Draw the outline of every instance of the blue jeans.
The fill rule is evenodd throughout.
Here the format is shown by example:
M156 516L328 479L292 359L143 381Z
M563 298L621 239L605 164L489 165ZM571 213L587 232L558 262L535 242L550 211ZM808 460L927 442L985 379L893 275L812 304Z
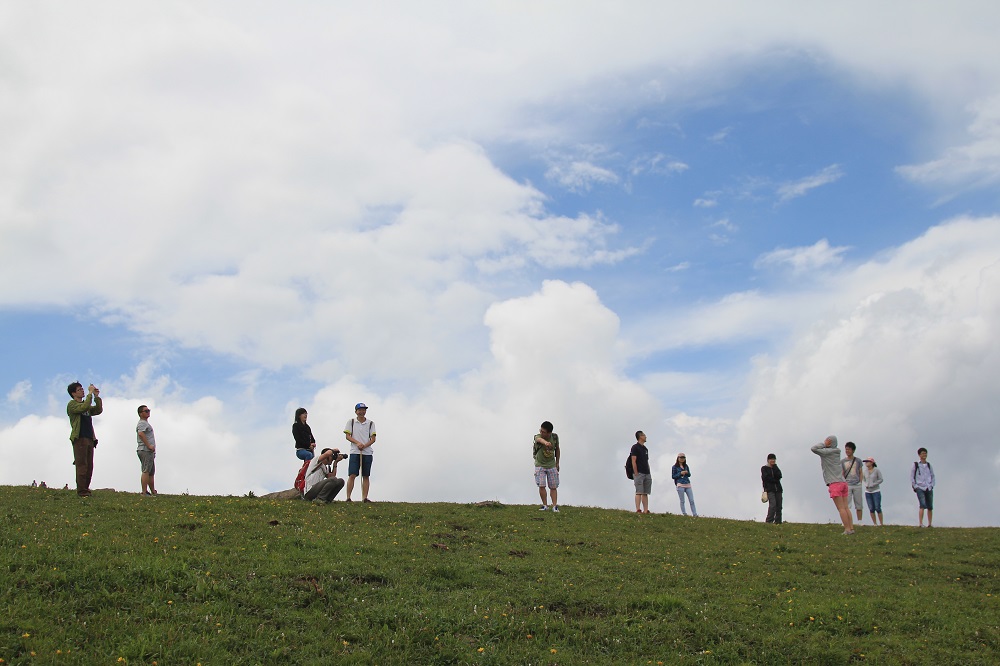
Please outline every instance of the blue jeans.
M881 499L881 491L877 491L872 493L865 493L865 498L868 508L871 513L882 514Z
M919 504L919 508L929 510L933 510L933 490L923 490L919 488L915 490Z
M676 488L680 502L681 511L683 515L687 515L685 507L685 494L690 503L691 511L693 516L698 516L693 496L692 488L689 487L685 488L677 485Z

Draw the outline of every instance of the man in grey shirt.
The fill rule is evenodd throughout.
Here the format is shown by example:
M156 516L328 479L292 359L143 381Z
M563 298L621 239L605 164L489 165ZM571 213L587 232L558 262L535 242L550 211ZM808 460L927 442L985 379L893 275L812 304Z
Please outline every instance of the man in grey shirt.
M154 432L148 421L150 410L146 405L140 405L137 410L139 417L139 421L136 427L137 441L137 453L141 466L141 491L144 496L157 495L154 479L155 469L155 452L156 448Z
M828 492L836 507L844 527L843 535L851 535L855 533L850 511L847 505L848 486L843 477L842 469L840 465L840 451L837 445L837 437L831 434L822 442L811 447L812 452L820 456L822 473Z
M862 523L864 503L863 499L862 476L863 465L861 460L855 457L856 445L849 440L844 447L846 457L840 461L844 479L848 486L848 509L852 506L856 509L857 521Z

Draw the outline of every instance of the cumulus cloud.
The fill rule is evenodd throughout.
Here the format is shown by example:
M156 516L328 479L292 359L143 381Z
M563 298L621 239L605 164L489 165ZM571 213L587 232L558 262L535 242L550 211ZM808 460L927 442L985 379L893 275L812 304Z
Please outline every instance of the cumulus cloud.
M754 264L755 268L786 265L790 267L793 273L801 273L839 264L842 260L842 255L850 248L846 247L831 247L826 239L822 239L812 246L793 248L780 248L759 257Z
M304 403L320 446L343 446L343 425L353 416L350 407L363 395L379 431L372 485L373 497L384 500L429 501L470 501L495 498L507 502L531 502L536 495L531 474L531 439L543 419L555 423L564 445L562 490L568 504L626 505L631 496L629 485L608 486L606 471L618 468L636 427L623 434L622 423L645 423L652 432L662 420L658 403L645 389L625 376L617 347L619 321L586 284L550 281L533 295L494 303L484 316L490 351L479 366L452 381L437 381L411 394L384 395L354 377L344 377L321 388ZM172 383L138 368L135 375L101 388L117 397L105 399L105 413L95 419L99 444L94 487L138 488L138 466L135 457L135 408L141 401L150 405L158 444L157 479L161 491L218 494L260 493L290 487L297 468L289 432L295 403L270 409L270 421L277 425L259 428L260 414L250 419L244 407L208 397L187 403L163 389ZM0 468L0 483L23 483L47 472L50 484L72 482L68 424L60 400L49 417L27 417L0 431L0 456L9 460L27 442L43 442L40 456L19 456L17 464ZM440 463L445 458L453 469L467 470L469 474L449 475Z
M669 489L668 469L678 451L687 452L695 474L695 495L702 514L760 519L758 471L767 453L775 452L785 473L786 516L792 522L835 520L810 445L831 432L858 443L860 454L875 456L888 481L884 487L887 519L893 523L912 523L915 505L905 477L916 446L928 446L939 475L940 524L997 524L995 426L985 405L997 402L1000 359L995 343L1000 321L1000 219L955 219L871 261L844 270L796 295L785 292L732 296L719 303L719 313L745 312L735 323L708 310L672 318L673 329L688 330L697 318L702 332L723 323L743 335L780 310L793 313L782 322L788 341L756 359L749 377L652 375L641 381L629 379L624 367L637 351L616 317L586 284L548 281L534 294L493 303L484 316L489 352L475 368L452 380L438 380L410 394L384 394L348 376L322 387L306 404L320 443L338 443L356 397L365 395L380 431L372 495L384 500L468 501L486 498L528 504L534 496L530 475L530 437L542 420L553 420L564 442L562 499L567 503L627 508L631 490L626 481L614 483L633 430L646 430L653 445L654 477ZM241 426L242 408L208 397L186 404L164 379L149 374L144 382L133 378L103 387L104 392L135 391L154 408L152 421L162 444L158 476L164 490L238 494L289 487L295 471L290 432L291 403L271 412L273 427ZM28 416L0 430L0 456L15 463L0 470L0 482L15 483L43 477L52 485L72 481L68 429L60 398L49 416ZM126 488L137 471L133 453L135 408L141 398L120 395L106 400L106 413L96 420L100 439L95 485ZM722 384L727 402L742 395L741 406L729 416L665 411L659 393L695 391L709 395ZM445 480L438 461L446 457L461 468L483 472ZM654 509L676 511L676 498L667 490L655 495ZM50 459L16 455L29 442ZM956 459L982 461L983 465L955 468ZM63 460L65 476L52 474ZM458 437L439 437L444 428Z
M524 142L537 154L585 140L594 122L620 119L641 103L707 95L724 64L778 52L814 54L856 81L904 85L921 99L948 100L931 108L942 136L952 136L950 105L981 104L967 146L903 174L924 183L942 179L950 168L977 179L993 170L995 102L979 100L1000 88L995 30L976 5L903 12L895 5L788 12L783 2L691 9L678 21L675 7L651 3L624 15L613 5L532 7L529 15L492 4L431 13L422 5L332 5L286 12L267 7L142 5L112 2L75 8L38 2L3 10L3 84L9 100L0 109L0 275L7 285L0 306L58 309L118 324L177 349L196 348L248 362L248 385L269 369L292 366L322 385L313 397L318 433L334 442L358 393L371 394L381 431L378 474L385 499L480 499L485 493L510 502L532 497L525 448L540 419L553 419L567 444L565 484L567 502L629 506L631 488L607 483L637 425L662 441L655 474L664 482L670 451L682 444L698 467L697 494L704 513L753 515L741 498L756 495L757 446L771 446L791 462L790 519L825 517L828 500L805 500L813 486L796 486L816 469L797 468L801 433L854 430L858 442L934 435L981 455L982 401L994 400L995 360L982 340L995 338L995 220L966 220L943 226L877 259L773 292L763 288L655 313L625 329L584 283L531 282L550 267L577 269L617 263L641 251L598 211L552 211L545 193L504 173L484 147ZM192 398L154 363L108 385L95 484L125 487L135 478L134 423L137 400L155 406L164 488L220 493L286 488L293 474L287 405L256 411L216 396ZM666 350L730 345L749 339L770 341L747 385L747 408L736 415L673 414L625 372L628 360ZM0 477L13 483L38 474L37 460L69 463L64 395L52 396L49 414L23 417L0 430ZM621 182L615 167L585 150L550 163L551 182L580 191ZM834 164L809 177L781 184L777 194L784 202L843 176ZM492 474L455 484L436 475L445 455ZM764 265L840 260L837 248L814 248ZM471 435L465 448L445 448L438 433L450 425ZM972 515L973 499L941 491L957 515ZM976 470L964 487L991 487L996 470ZM774 182L747 182L748 193L774 192ZM874 386L881 415L849 394L870 398ZM832 377L852 391L831 391L822 378ZM709 191L694 206L710 208L718 199ZM683 162L664 157L666 170L680 173ZM944 424L935 431L913 405ZM22 451L40 441L36 461ZM878 430L875 418L898 429Z
M845 174L839 165L834 164L824 168L815 174L797 180L780 183L776 190L780 203L803 196L813 189L835 182Z
M905 474L921 444L937 454L938 501L951 507L948 525L995 525L999 520L997 486L990 481L1000 470L994 443L995 428L990 411L981 408L1000 397L994 378L1000 370L1000 354L993 343L1000 327L1000 218L955 220L932 229L911 242L805 289L806 294L775 293L724 299L714 308L671 320L675 328L688 331L686 343L704 342L713 327L718 340L743 338L766 327L782 311L795 311L781 323L789 334L786 343L755 359L753 372L746 378L745 403L738 418L676 415L670 419L676 441L702 443L693 449L715 453L701 465L711 468L700 487L706 509L725 496L733 502L725 514L760 518L758 470L768 453L776 452L785 476L786 517L790 520L836 520L820 481L819 463L807 448L832 432L859 445L859 454L875 456L888 481L883 489L890 522L912 524L916 505ZM983 461L981 466L954 467L957 459Z

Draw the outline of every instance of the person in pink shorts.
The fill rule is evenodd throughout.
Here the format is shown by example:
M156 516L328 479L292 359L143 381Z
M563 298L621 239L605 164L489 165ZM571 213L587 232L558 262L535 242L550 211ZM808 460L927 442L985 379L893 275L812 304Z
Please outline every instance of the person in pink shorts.
M840 452L836 436L830 435L821 443L812 446L811 451L820 456L823 475L829 494L838 510L844 527L843 535L854 535L854 527L848 504L848 496L849 492L840 463Z

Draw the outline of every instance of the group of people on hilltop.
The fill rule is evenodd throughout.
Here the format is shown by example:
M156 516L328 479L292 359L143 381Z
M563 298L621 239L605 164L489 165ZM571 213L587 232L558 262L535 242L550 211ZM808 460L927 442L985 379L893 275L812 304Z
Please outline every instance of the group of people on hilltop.
M346 485L346 502L352 502L352 494L357 476L361 476L362 502L369 503L370 476L373 458L372 448L377 436L374 422L367 418L367 405L358 402L354 407L355 415L345 426L343 433L350 446L349 454L342 454L339 448L323 448L319 455L315 455L316 441L307 422L308 414L306 409L301 407L296 410L292 430L297 458L304 462L301 469L303 497L318 504L329 504ZM337 465L344 459L348 459L348 478L346 482L337 476Z
M532 452L534 465L534 476L541 503L539 510L559 513L558 492L561 453L559 439L550 421L544 421L540 426L538 433L534 435ZM646 434L640 430L635 433L636 443L631 448L626 466L629 478L633 480L635 491L635 512L641 514L649 514L649 497L652 487L652 480ZM691 482L691 471L684 453L679 453L672 468L672 477L680 502L681 513L688 516L686 504L690 504L691 516L698 517Z
M649 514L648 502L652 487L652 477L649 462L649 451L646 445L647 435L640 430L635 433L636 442L631 448L626 465L627 476L632 479L635 490L635 513ZM682 515L688 515L686 504L690 504L691 513L692 517L698 517L691 482L691 470L684 453L679 453L671 470L671 475L679 500Z
M855 534L854 523L850 510L852 505L856 509L857 521L861 523L863 515L861 500L862 494L869 509L873 525L884 525L881 504L881 493L880 488L883 478L874 459L870 457L859 462L855 455L856 446L852 441L845 444L845 458L841 458L837 437L831 434L822 442L812 446L811 450L820 457L823 476L830 496L834 503L844 527L843 535ZM933 507L933 492L936 481L932 466L927 461L928 450L922 446L917 451L919 459L914 465L910 473L911 486L918 499L918 525L923 528L926 511L927 527L932 527Z
M73 382L67 386L67 391L71 398L66 409L70 424L70 440L73 448L76 483L76 491L79 496L84 498L92 496L91 484L94 468L94 454L98 443L92 418L103 413L103 402L100 396L100 391L92 382L86 390L80 382ZM136 427L137 453L140 463L140 484L142 496L157 496L155 485L155 455L156 447L154 431L148 421L150 410L147 405L140 405L137 409L139 419Z
M316 456L316 440L308 423L308 412L304 407L296 410L292 430L297 458L304 462L301 470L303 498L319 503L328 504L346 487L346 502L350 502L357 476L361 476L362 502L369 502L370 477L377 432L373 421L367 418L367 404L356 403L354 417L345 425L343 433L350 446L350 454L342 454L339 448L325 448ZM856 446L852 441L845 444L845 457L841 458L837 437L832 435L810 449L820 457L824 481L842 522L845 536L854 534L853 506L859 524L863 518L862 496L869 510L873 525L884 525L881 501L882 474L872 456L861 461L855 456ZM90 497L95 449L98 444L92 418L104 412L100 390L91 383L86 390L80 382L73 382L66 388L71 398L67 405L76 474L76 492L81 497ZM561 453L558 437L551 422L544 420L533 440L534 477L541 503L539 511L559 512L558 494ZM635 488L635 512L648 515L652 481L646 435L642 430L635 432L636 442L631 448L626 466ZM150 408L140 404L136 432L142 495L155 496L155 434L149 422ZM933 525L933 495L936 479L932 466L927 461L927 448L921 447L909 475L912 488L918 499L918 525L923 528L926 514L927 528ZM762 498L768 505L766 524L782 524L782 474L773 452L761 468ZM691 471L684 453L679 453L670 472L678 495L682 515L688 515L686 503L690 504L691 516L698 517L691 484ZM343 459L349 460L347 482L337 476L337 466Z
M873 525L884 526L881 491L883 477L874 458L857 459L855 442L845 443L845 457L841 459L836 437L831 435L822 443L813 446L811 450L821 457L824 479L844 525L844 534L854 534L854 522L849 511L854 507L859 524L863 518L863 506L867 504ZM640 430L635 433L636 442L631 448L626 465L627 474L633 481L635 489L635 512L648 515L652 480L646 434ZM927 448L921 447L918 451L919 461L915 462L910 472L911 486L917 496L919 506L918 523L923 528L925 512L928 527L932 526L933 506L934 472L927 460ZM769 524L782 524L782 473L777 464L777 454L768 453L765 465L761 467L762 499L768 506L765 522ZM685 498L690 503L692 516L697 516L691 484L691 472L685 453L680 453L671 469L671 475L679 498L682 515L686 515ZM558 449L558 438L551 433L551 424L546 421L536 438L536 478L543 501L542 510L546 509L544 491L539 475L538 446L554 438Z

